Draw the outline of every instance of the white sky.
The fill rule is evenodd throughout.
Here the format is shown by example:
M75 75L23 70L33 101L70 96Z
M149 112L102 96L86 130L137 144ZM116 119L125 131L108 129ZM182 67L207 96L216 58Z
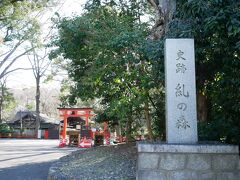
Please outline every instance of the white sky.
M7 87L12 88L24 88L28 87L35 86L35 81L34 76L32 70L19 70L9 75L7 79ZM64 16L69 17L75 14L78 15L82 13L82 6L85 4L86 0L63 0L64 4L62 6L58 7L57 7L50 12L47 13L46 16L51 18L56 11L57 10L59 11L57 11L60 15L62 17ZM19 67L24 68L29 68L31 67L27 57L26 57L18 59L14 65L13 63L12 69L19 68ZM51 82L52 83L46 85L50 86L60 86L59 82ZM50 22L46 23L45 22L45 26L48 26ZM44 27L45 30L48 27Z

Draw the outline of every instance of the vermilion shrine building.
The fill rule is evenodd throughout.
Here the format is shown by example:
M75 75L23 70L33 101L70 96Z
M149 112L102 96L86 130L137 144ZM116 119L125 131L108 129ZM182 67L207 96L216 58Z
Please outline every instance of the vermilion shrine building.
M81 139L85 138L85 142L88 139L92 139L93 135L90 127L91 119L95 115L92 108L58 108L60 112L60 116L63 118L63 122L61 127L60 130L60 142L59 147L63 147L67 145L75 144L79 145L81 140Z

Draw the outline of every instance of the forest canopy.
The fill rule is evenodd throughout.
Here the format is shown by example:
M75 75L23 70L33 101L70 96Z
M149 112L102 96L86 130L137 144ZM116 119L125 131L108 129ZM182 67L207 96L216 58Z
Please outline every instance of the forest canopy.
M74 105L78 100L99 99L101 106L99 110L104 118L108 119L110 123L116 123L122 126L126 135L129 139L143 130L149 139L165 139L165 96L164 73L164 39L169 38L195 38L197 92L198 104L199 140L205 140L220 141L230 143L239 143L240 137L240 123L239 119L240 109L240 12L240 2L236 0L223 1L219 0L194 0L190 1L184 0L177 1L176 10L170 6L169 13L165 16L157 1L114 1L88 0L83 15L70 18L58 18L55 22L60 35L52 40L52 45L57 47L51 54L52 59L62 57L70 62L65 67L69 74L70 94L61 98L65 103ZM158 8L158 13L154 14L153 8ZM145 20L147 16L152 18Z

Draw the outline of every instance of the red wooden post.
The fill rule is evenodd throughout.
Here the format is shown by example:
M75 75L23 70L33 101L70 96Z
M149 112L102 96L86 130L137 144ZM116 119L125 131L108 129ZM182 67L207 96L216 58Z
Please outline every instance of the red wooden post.
M68 117L67 110L63 110L65 111L62 111L63 115L64 120L63 118L63 123L62 138L61 137L60 142L59 147L65 147L66 146L67 138L66 140L67 130L67 119Z
M87 128L89 125L89 120L90 112L89 111L85 111L86 123Z
M67 130L67 111L64 111L64 118L63 131L63 139L66 139L66 136L67 132L66 134Z
M63 117L63 129L60 133L62 134L62 139L61 137L59 147L65 147L67 142L67 125L68 117L85 117L85 124L88 128L89 124L90 117L91 117L95 115L90 113L93 111L92 108L58 108L60 112L60 116Z

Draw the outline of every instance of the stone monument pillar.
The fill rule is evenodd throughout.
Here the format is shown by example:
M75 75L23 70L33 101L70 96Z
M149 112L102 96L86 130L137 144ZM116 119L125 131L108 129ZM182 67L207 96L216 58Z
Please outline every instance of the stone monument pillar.
M137 147L138 147L137 180L198 180L202 179L233 180L240 180L240 163L238 146L234 145L230 145L202 143L198 143L197 132L196 99L195 74L194 41L193 39L167 39L165 43L165 59L166 103L166 117L167 143L163 142L157 142L153 143L147 142L138 142Z
M197 134L197 126L196 103L195 61L194 44L194 39L166 39L165 46L165 71L166 93L166 129L167 143L195 143L198 141Z

